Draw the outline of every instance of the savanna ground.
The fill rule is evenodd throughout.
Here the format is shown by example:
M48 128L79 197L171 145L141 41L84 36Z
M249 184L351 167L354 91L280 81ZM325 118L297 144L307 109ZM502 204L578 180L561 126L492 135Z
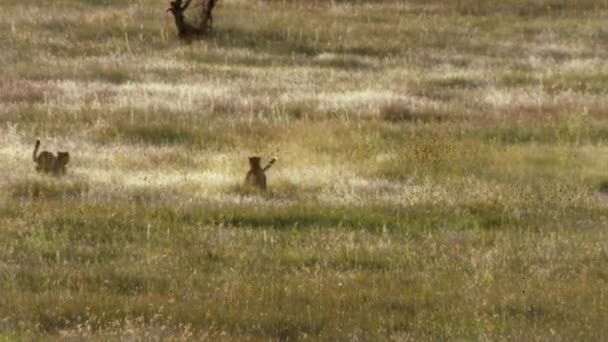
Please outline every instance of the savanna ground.
M336 340L600 340L608 338L608 199L608 63L608 5L605 0L457 1L222 1L216 11L214 39L188 44L177 41L166 1L72 0L1 1L0 7L0 340L85 339ZM56 179L35 174L31 154L36 136L47 150L69 149L72 157L68 177ZM247 170L247 155L279 156L269 175L270 193L253 193L239 186Z

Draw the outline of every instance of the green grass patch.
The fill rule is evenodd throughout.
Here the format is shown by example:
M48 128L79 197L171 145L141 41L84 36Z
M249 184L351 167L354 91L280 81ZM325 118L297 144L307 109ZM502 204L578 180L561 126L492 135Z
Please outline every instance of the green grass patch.
M214 15L214 35L202 41L180 42L166 4L107 0L42 0L2 3L0 69L0 281L0 340L325 340L329 341L440 340L601 340L608 336L605 314L608 310L606 177L608 130L606 123L606 56L606 1L524 0L294 1L220 1ZM37 136L54 149L66 146L73 156L67 177L49 177L32 171L31 148ZM254 191L242 185L249 155L279 158L268 174L269 191ZM200 9L194 0L187 16L192 19Z
M102 130L98 135L97 140L102 143L107 143L119 141L134 144L143 144L156 146L171 145L185 145L196 146L202 143L200 138L195 131L185 127L178 127L168 124L138 124L140 123L128 124L118 124L113 127Z
M567 91L573 91L582 93L599 94L597 95L605 94L608 88L608 74L600 72L599 73L585 74L571 74L551 76L542 80L542 84L544 89L549 92L553 92L557 93Z
M39 177L27 179L20 181L16 181L8 185L8 191L13 198L21 200L51 200L77 198L83 195L88 191L89 187L88 183L82 180L74 179L70 175L59 177L40 175Z

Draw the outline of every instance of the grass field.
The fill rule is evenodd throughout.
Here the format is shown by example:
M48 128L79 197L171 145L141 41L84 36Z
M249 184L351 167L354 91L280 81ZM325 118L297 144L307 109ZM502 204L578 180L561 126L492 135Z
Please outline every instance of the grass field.
M166 1L69 0L0 1L0 255L0 340L299 340L479 340L550 341L601 340L608 338L608 41L607 0L262 1L222 0L215 13L214 39L188 44L178 41ZM31 155L35 139L41 137L44 149L71 151L69 175L59 179L35 173ZM268 173L269 193L250 192L241 185L248 168L248 155L280 158Z

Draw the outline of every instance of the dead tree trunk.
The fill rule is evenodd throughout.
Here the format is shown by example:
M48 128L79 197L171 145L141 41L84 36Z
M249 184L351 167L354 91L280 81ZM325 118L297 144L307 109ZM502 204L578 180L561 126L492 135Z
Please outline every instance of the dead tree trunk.
M216 5L219 0L206 0L203 4L203 9L201 17L200 25L199 29L203 30L207 34L211 34L213 27L213 21L212 12Z
M183 39L190 39L197 38L201 39L209 36L212 32L213 19L212 14L214 8L219 0L201 0L200 6L201 8L200 17L198 25L194 25L188 22L185 16L185 12L191 4L192 0L187 0L182 4L183 0L174 0L170 2L170 7L166 10L172 13L174 17L175 23L179 37Z

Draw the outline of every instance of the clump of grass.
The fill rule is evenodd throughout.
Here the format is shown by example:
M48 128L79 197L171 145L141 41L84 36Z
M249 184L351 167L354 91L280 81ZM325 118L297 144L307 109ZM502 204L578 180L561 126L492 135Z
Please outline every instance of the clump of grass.
M558 93L566 91L573 91L582 93L601 94L605 94L608 90L608 73L597 72L592 74L584 73L586 74L573 74L555 75L545 79L542 82L544 90L550 93Z
M527 124L529 125L512 125L483 130L482 135L486 140L510 145L515 144L535 143L544 144L551 144L559 141L570 143L594 143L592 144L604 143L608 141L608 128L600 124L593 127L589 127L585 125L571 127L567 127L555 124L551 125Z
M530 86L539 84L540 80L532 75L531 75L529 71L524 71L515 70L506 72L500 75L500 79L501 83L508 87L513 87Z
M352 69L356 70L359 69L368 69L373 66L360 58L351 55L333 54L322 54L313 59L313 65L318 66L339 69L351 70Z
M89 186L86 182L76 179L72 179L69 175L60 178L49 176L43 176L32 178L28 178L8 184L9 192L13 198L22 199L48 199L73 198L81 196L88 191Z
M575 2L556 0L511 1L485 0L460 0L458 1L440 1L445 9L450 9L455 10L462 14L467 15L483 16L495 13L501 13L507 15L514 15L524 17L536 17L558 15L569 12L597 11L606 8L606 2L591 0L584 0Z
M598 191L604 194L608 194L608 180L602 180L598 185L597 190L598 188Z
M255 198L267 201L273 201L269 203L274 203L282 201L287 201L300 199L307 195L309 191L289 181L283 180L275 181L272 176L267 175L268 181L267 190L263 191L254 187L246 185L241 182L232 184L225 189L226 193L239 196Z
M124 123L120 123L110 127L104 128L98 135L97 140L103 143L122 141L129 143L138 143L156 146L171 145L200 145L200 138L192 128L181 127L166 123L160 123L144 124L136 123L132 124Z
M256 197L256 198L269 200L272 196L271 192L262 190L253 186L245 184L242 182L238 182L240 183L235 183L230 186L226 189L227 193L245 197Z
M398 102L393 102L386 105L382 108L380 112L381 114L381 118L386 121L392 122L409 121L413 121L414 117L413 111L410 106L404 103Z
M217 30L215 38L218 43L224 46L229 46L239 48L246 48L258 51L271 52L278 55L295 53L310 56L318 55L320 49L318 45L314 42L314 38L309 36L308 32L299 31L297 35L292 33L279 23L271 23L265 26L252 29L245 29L241 27L228 27Z
M303 100L292 100L282 105L281 111L288 117L292 119L301 120L307 120L311 119L315 117L317 112L317 105L316 101L310 100L305 101Z
M383 121L396 123L401 122L428 123L435 122L437 123L446 121L449 119L448 114L433 110L417 110L407 103L398 101L394 101L382 107L380 111L380 116Z
M128 72L118 69L109 69L111 70L100 69L99 71L95 72L92 76L102 81L114 84L122 84L128 82L131 78Z
M531 127L527 126L525 127L503 127L485 131L484 135L488 141L495 141L504 144L510 144L539 143L548 143L555 142L558 137L557 132L549 127Z
M26 82L19 82L13 83L7 82L3 84L0 82L0 102L10 103L21 102L29 104L34 104L43 102L45 99L45 91L50 90L40 86L34 86L30 83Z
M461 77L450 77L444 78L432 79L424 82L424 86L427 88L452 89L460 89L460 90L477 88L481 86L482 82L478 80Z
M269 179L269 187L274 197L286 199L291 198L296 198L304 192L302 186L290 181L286 180L276 181Z
M335 269L343 271L361 270L380 271L389 271L395 264L390 259L390 255L379 255L370 253L362 249L361 251L351 252L342 251L333 257L329 262L329 266Z

